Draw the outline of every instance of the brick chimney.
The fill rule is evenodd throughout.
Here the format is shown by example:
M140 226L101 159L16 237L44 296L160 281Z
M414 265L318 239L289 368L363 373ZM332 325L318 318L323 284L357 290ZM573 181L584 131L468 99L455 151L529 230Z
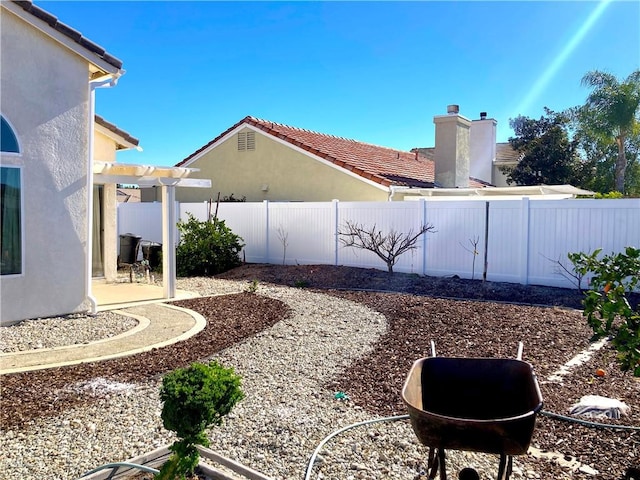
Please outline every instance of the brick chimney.
M459 114L459 105L448 105L447 110L447 115L434 115L435 133L435 150L434 154L435 172L435 180L442 188L469 187L470 165L470 129L472 122Z
M493 174L493 166L496 156L496 131L497 121L492 118L487 118L486 112L480 112L480 120L473 120L470 129L470 176L474 178L482 180L489 183L493 183L492 172Z

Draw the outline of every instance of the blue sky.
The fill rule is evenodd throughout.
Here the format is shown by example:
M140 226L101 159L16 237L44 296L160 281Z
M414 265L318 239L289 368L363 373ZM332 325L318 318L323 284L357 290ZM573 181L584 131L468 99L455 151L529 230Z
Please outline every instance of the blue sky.
M622 79L640 66L640 1L497 1L351 2L77 1L39 1L35 2L123 61L126 72L115 88L97 91L97 113L139 139L144 152L122 152L118 157L121 162L172 166L248 115L311 130L398 149L434 146L433 116L446 113L447 104L460 104L460 114L475 120L483 110L498 121L498 141L505 141L513 134L508 121L518 115L539 118L545 106L557 111L584 103L588 91L579 81L588 70L605 70Z

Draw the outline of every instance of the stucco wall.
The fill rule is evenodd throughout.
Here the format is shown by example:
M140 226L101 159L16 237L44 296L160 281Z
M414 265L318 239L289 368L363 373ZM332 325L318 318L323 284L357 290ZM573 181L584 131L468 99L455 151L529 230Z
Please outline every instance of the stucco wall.
M346 201L388 201L388 191L364 181L336 168L310 157L306 154L257 131L255 135L256 150L238 151L236 133L232 134L213 149L188 166L201 170L190 177L212 179L212 189L188 188L176 189L176 200L183 202L195 202L204 201L210 198L216 199L218 191L222 197L233 195L237 198L246 197L247 201L328 201L335 199ZM246 128L239 131L250 130Z
M95 131L94 136L94 160L105 162L116 162L116 142L112 139L100 132Z
M494 164L492 167L493 176L492 174L492 184L498 187L515 186L515 184L509 185L507 182L507 175L501 172L498 165ZM516 165L511 165L514 166Z
M88 138L88 66L85 62L3 8L1 18L0 105L4 116L12 123L22 149L20 157L2 157L3 164L22 165L23 210L22 217L24 226L23 247L24 267L22 275L1 277L1 322L6 323L18 320L83 310L86 270L85 263Z
M469 182L470 146L470 129L471 121L459 115L443 115L433 117L436 125L436 135L434 156L435 166L435 181L444 187L450 188L457 187L468 187Z

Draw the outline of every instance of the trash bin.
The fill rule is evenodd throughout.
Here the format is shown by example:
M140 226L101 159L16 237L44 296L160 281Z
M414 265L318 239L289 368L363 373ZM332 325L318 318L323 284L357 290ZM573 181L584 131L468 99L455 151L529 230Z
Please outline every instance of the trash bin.
M144 259L148 261L150 269L155 269L159 267L161 263L162 245L158 243L147 241L142 241L142 250Z
M137 255L138 247L142 237L129 233L120 235L120 257L119 263L124 264L131 264L135 263L137 259Z

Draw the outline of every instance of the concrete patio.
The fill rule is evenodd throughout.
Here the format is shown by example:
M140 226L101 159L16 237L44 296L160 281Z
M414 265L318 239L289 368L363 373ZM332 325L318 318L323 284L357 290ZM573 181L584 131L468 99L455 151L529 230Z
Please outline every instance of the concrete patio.
M197 297L198 293L180 290L176 290L176 297L169 299L164 299L164 291L162 286L147 283L137 282L123 282L109 283L99 280L94 280L92 286L92 292L98 303L98 311L109 310L148 303L160 302L170 300L179 300Z

